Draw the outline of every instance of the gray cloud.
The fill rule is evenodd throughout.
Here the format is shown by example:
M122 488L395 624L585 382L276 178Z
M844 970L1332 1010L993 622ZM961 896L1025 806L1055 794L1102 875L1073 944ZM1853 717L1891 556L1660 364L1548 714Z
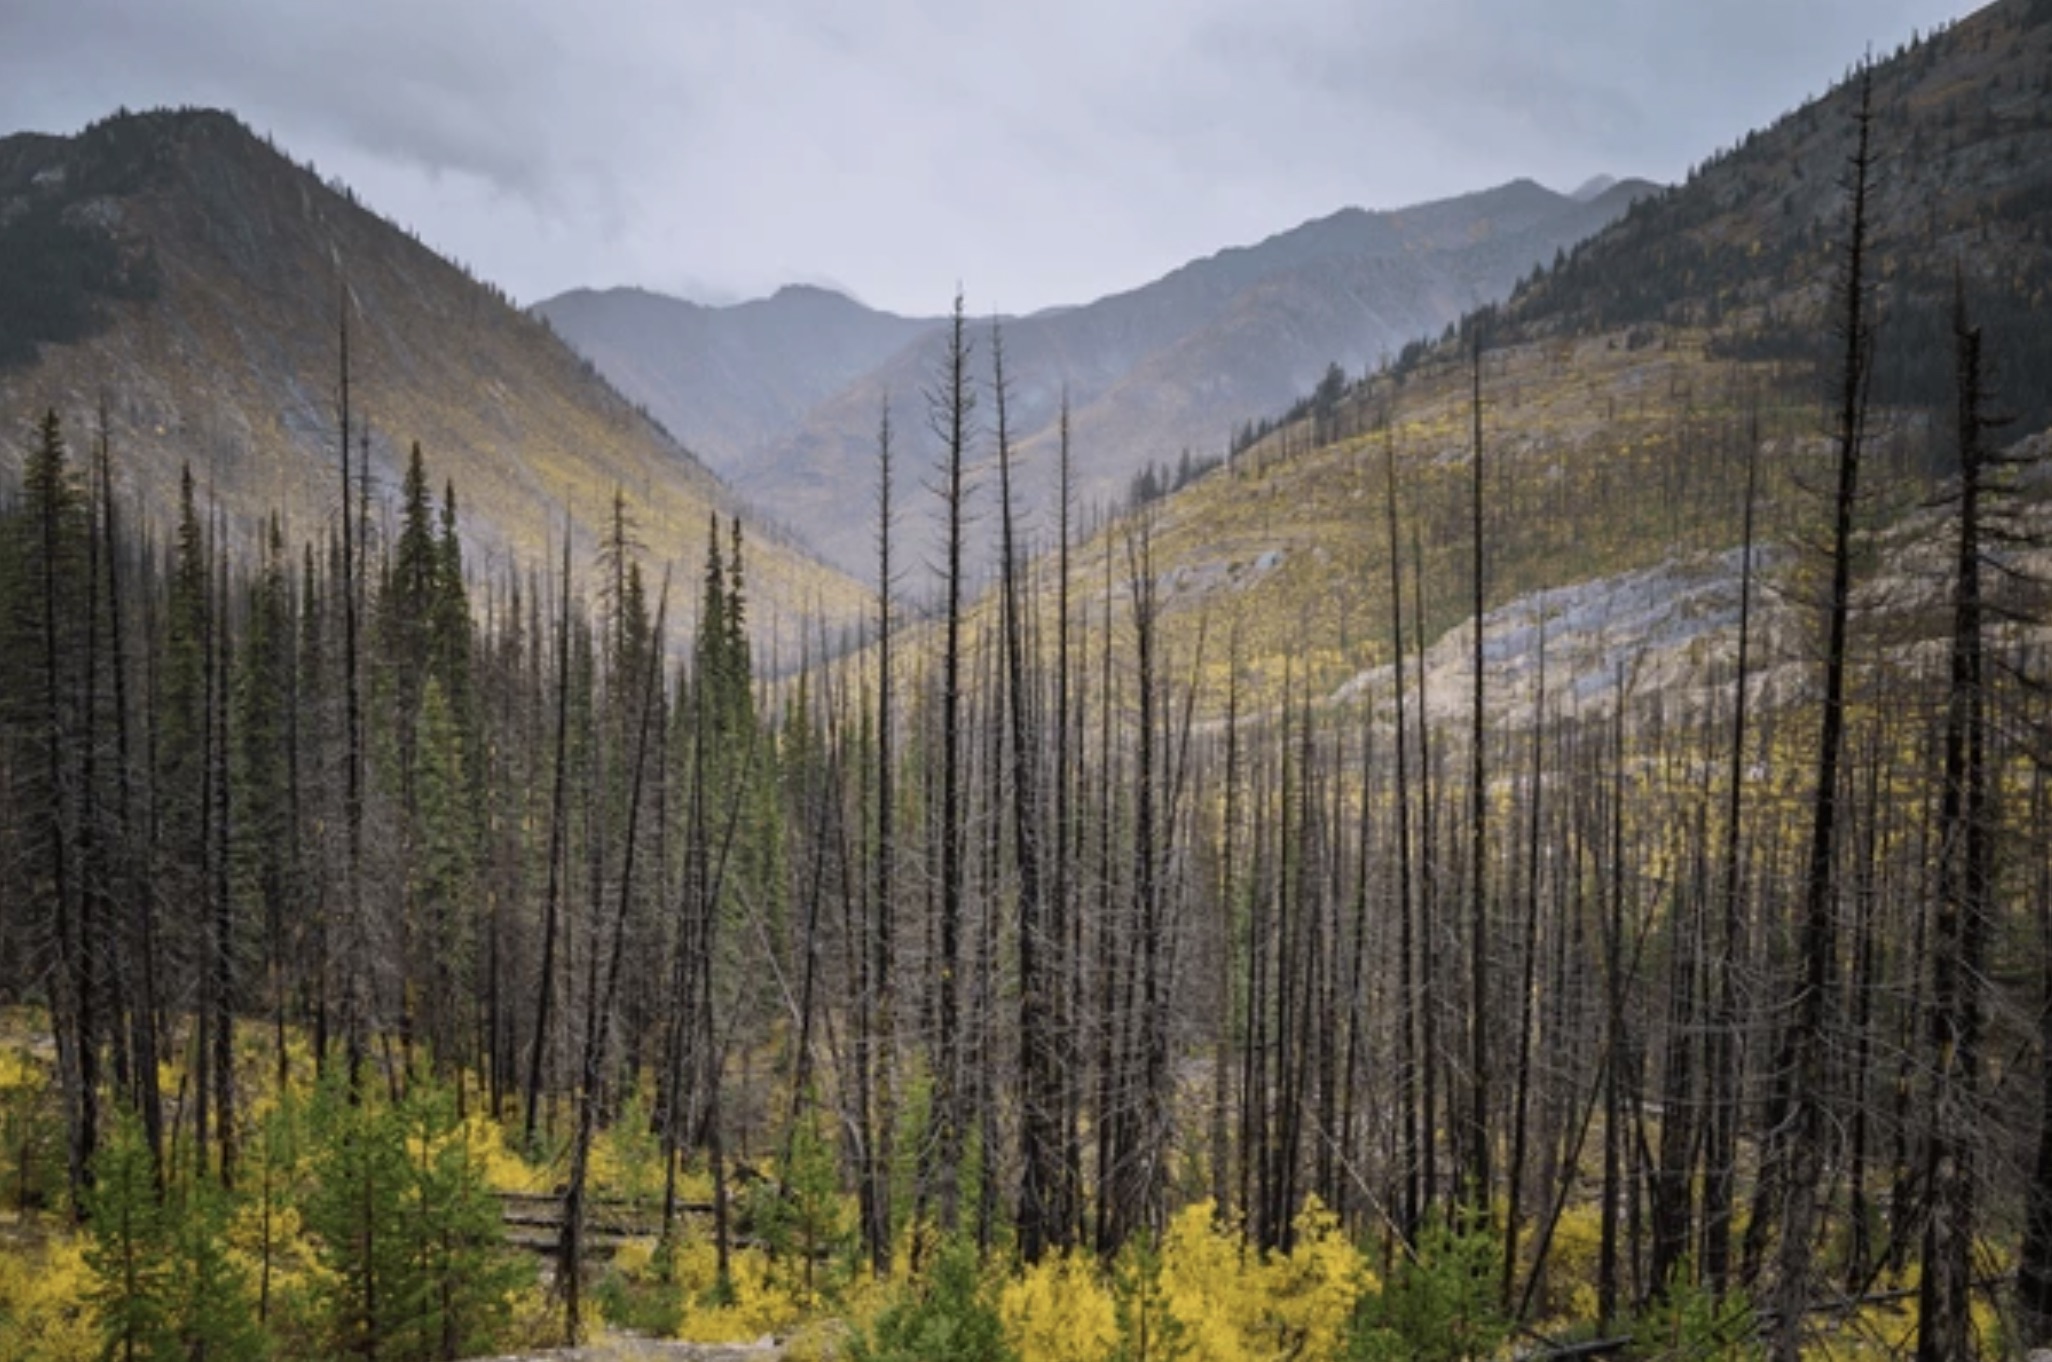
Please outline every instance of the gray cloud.
M936 311L962 280L976 306L1026 310L1132 286L1187 259L1355 203L1391 207L1529 175L1564 189L1599 171L1667 178L1822 89L1871 43L1879 50L1960 13L1964 0L1435 0L1428 4L1373 0L1049 0L1036 5L889 0L858 7L817 0L599 0L578 4L517 0L187 0L0 0L0 129L71 130L119 105L226 105L426 239L528 300L579 284L627 283L729 297L796 279L836 278L877 306Z

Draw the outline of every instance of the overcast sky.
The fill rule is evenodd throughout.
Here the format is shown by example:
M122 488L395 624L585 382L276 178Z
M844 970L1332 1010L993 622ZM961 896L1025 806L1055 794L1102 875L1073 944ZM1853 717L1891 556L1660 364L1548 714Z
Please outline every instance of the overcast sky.
M1344 206L1395 207L1529 176L1564 191L1599 173L1666 179L1821 90L1871 45L1877 53L1974 8L1969 0L1117 0L557 0L0 0L0 131L70 132L119 106L222 105L525 303L577 285L637 284L717 302L761 294L791 280L832 284L879 308L940 312L960 280L975 310L1027 311L1129 288L1225 245L1244 244Z

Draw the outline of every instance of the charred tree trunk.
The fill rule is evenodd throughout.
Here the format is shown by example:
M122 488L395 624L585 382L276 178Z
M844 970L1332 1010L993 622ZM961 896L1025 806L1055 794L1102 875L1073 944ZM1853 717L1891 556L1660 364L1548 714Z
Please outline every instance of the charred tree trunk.
M992 343L1000 503L1002 616L1011 779L1012 842L1018 877L1018 950L1021 1179L1017 1217L1021 1255L1029 1265L1060 1237L1056 1204L1061 1141L1059 1077L1048 947L1056 937L1049 931L1044 893L1039 767L1041 755L1027 674L1013 502L1012 456L1008 423L1008 392L1001 332L993 324Z
M1983 984L1993 899L1993 839L1989 816L1982 568L1985 484L1990 462L1982 449L1981 333L1967 322L1962 288L1954 320L1960 472L1957 549L1940 823L1939 887L1933 923L1931 1037L1934 1069L1930 1127L1924 1157L1927 1210L1923 1237L1917 1354L1920 1362L1968 1356L1972 1328L1969 1313L1976 1206L1975 1191Z
M863 1071L874 1085L875 1105L864 1109L866 1159L863 1170L864 1233L873 1275L888 1275L891 1257L891 1170L893 1165L895 1102L894 910L896 887L894 703L892 593L892 439L887 398L881 408L878 433L879 482L877 623L878 635L875 783L876 787L875 840L870 932L866 946L872 1014L862 1042Z
M570 634L572 585L570 524L565 522L557 657L556 715L547 880L542 929L543 938L533 1036L528 1053L523 1122L523 1142L530 1151L536 1147L543 1077L554 996L559 920L568 818L568 747L571 643Z
M953 1231L959 1218L959 1176L965 1131L961 1007L962 931L965 877L963 820L959 816L964 770L961 725L962 691L962 618L966 587L964 553L968 486L966 481L974 397L968 368L970 356L962 298L958 291L938 388L929 395L930 422L944 449L944 635L940 705L941 739L937 995L935 1010L933 1134L927 1172L942 1230Z
M1737 649L1734 667L1731 736L1727 763L1720 887L1722 912L1720 944L1711 961L1713 1019L1708 1038L1706 1064L1709 1089L1703 1200L1703 1276L1713 1293L1722 1299L1729 1285L1737 1135L1741 1118L1739 1067L1739 967L1746 937L1741 863L1753 579L1754 527L1759 462L1757 417L1748 425L1746 486L1744 495Z
M1837 413L1836 469L1818 757L1800 927L1800 976L1776 1066L1788 1084L1789 1108L1782 1123L1788 1134L1776 1153L1777 1190L1783 1207L1778 1274L1769 1302L1776 1314L1771 1351L1777 1362L1797 1362L1811 1279L1811 1258L1820 1215L1818 1195L1828 1157L1831 1124L1825 1104L1831 1078L1826 1037L1837 947L1836 856L1840 819L1840 789L1846 710L1854 521L1861 458L1869 348L1864 308L1868 184L1871 121L1871 72L1863 70L1855 149L1850 164L1848 241L1840 286L1841 338L1845 347Z
M1489 1071L1491 1036L1489 976L1490 917L1488 895L1484 620L1485 614L1484 468L1482 434L1481 333L1477 323L1472 354L1473 480L1471 504L1473 624L1469 837L1470 939L1469 1092L1463 1139L1463 1197L1478 1224L1487 1224L1492 1189L1489 1109L1491 1096Z
M1396 1069L1401 1193L1399 1226L1407 1244L1415 1240L1422 1215L1420 1149L1431 1140L1428 1118L1421 1118L1418 1100L1419 1031L1418 950L1414 905L1411 817L1410 740L1406 715L1407 665L1403 626L1402 557L1393 432L1385 425L1385 483L1390 573L1390 617L1394 688L1395 763L1399 1016L1397 1026Z
M1543 755L1546 736L1545 709L1545 619L1539 619L1536 691L1534 702L1531 763L1527 794L1527 846L1519 1003L1519 1025L1513 1101L1510 1162L1507 1174L1508 1205L1505 1226L1505 1246L1501 1294L1506 1308L1513 1302L1525 1170L1535 1022L1541 888L1541 848L1544 777Z

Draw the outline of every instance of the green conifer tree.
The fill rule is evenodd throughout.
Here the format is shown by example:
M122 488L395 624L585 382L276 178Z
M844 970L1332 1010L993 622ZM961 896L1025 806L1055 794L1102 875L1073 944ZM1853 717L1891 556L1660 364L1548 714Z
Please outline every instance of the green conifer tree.
M315 1155L315 1182L303 1208L303 1219L314 1238L316 1257L326 1272L318 1306L327 1343L337 1354L377 1362L417 1355L407 1347L409 1327L421 1317L422 1282L411 1257L406 1192L412 1176L401 1123L366 1090L356 1102L350 1102L341 1084L331 1081L321 1089L312 1125L319 1134Z
M88 1295L99 1323L105 1358L117 1362L172 1356L175 1334L171 1311L172 1277L171 1228L157 1188L154 1161L138 1124L132 1118L117 1120L95 1163L95 1184L89 1199L91 1233L84 1254L93 1279Z
M96 1181L90 1197L92 1231L84 1254L93 1279L87 1296L97 1311L104 1357L119 1362L255 1362L269 1353L248 1271L230 1251L228 1229L233 1207L230 1195L208 1177L181 1178L160 1198L151 1154L137 1121L126 1115L116 1125L96 1161Z
M459 1053L462 1000L470 995L468 986L475 947L469 910L476 871L477 828L474 805L469 796L467 743L455 712L438 677L428 677L418 727L417 822L412 894L426 938L426 954L433 977L424 999L425 1028L437 1073L444 1074L467 1057Z
M305 1200L304 1217L328 1279L321 1302L328 1344L338 1353L372 1362L425 1362L488 1353L501 1344L521 1266L504 1248L498 1207L460 1129L450 1092L430 1081L419 1081L398 1104L364 1094L353 1104L339 1083L322 1088L310 1125L316 1133L315 1184Z
M190 1362L257 1362L270 1354L267 1338L257 1322L256 1298L245 1265L231 1252L228 1231L234 1205L229 1193L210 1178L193 1178L180 1186L174 1198L170 1305L175 1328L175 1347L167 1356Z
M77 766L82 592L87 545L85 502L67 454L60 419L50 410L40 422L23 471L22 507L12 531L7 567L12 587L0 673L0 716L7 742L0 750L0 765L23 813L4 877L20 888L25 948L32 958L55 959L49 982L67 1141L69 1186L76 1206L83 1206L97 1135L96 1041L88 950L98 946L86 938L78 861L79 820Z

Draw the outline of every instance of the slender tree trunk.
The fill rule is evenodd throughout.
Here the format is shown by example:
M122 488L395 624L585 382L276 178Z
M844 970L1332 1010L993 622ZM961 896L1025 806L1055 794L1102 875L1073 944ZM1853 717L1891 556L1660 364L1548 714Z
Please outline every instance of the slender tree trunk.
M1055 981L1054 1008L1055 1055L1059 1082L1059 1174L1053 1218L1059 1247L1074 1246L1081 1234L1083 1195L1079 1122L1082 1105L1081 1046L1078 1030L1082 1005L1080 931L1071 860L1079 844L1072 822L1076 774L1071 770L1074 750L1070 664L1071 610L1071 523L1073 476L1069 398L1065 387L1060 405L1058 451L1056 655L1053 784L1055 848L1048 934L1053 954L1047 968Z
M1527 1146L1532 1051L1534 1042L1541 885L1541 838L1544 786L1546 621L1542 612L1539 622L1527 816L1528 820L1525 883L1525 918L1521 950L1522 976L1519 989L1519 1026L1513 1103L1510 1164L1507 1173L1508 1205L1505 1226L1505 1251L1501 1294L1506 1308L1513 1302Z
M129 1028L136 1103L151 1154L153 1175L162 1186L164 1137L156 1022L158 1013L157 944L154 895L142 884L137 868L142 831L136 823L128 685L127 632L122 591L120 539L103 410L101 428L99 485L103 534L106 541L106 590L110 636L117 790L115 814L119 888L131 906L122 946L130 965L123 982L136 990L129 1000Z
M2052 1340L2052 858L2039 856L2032 880L2041 964L2037 1036L2039 1054L2038 1123L2035 1154L2025 1199L2026 1218L2019 1263L2017 1294L2023 1344L2028 1347L2041 1347ZM2043 764L2033 771L2030 797L2033 846L2052 846L2052 783Z
M1484 620L1486 602L1480 324L1476 324L1472 360L1472 553L1473 624L1469 847L1471 908L1470 941L1469 1090L1464 1147L1463 1195L1477 1222L1487 1224L1491 1196L1490 1049L1492 1042L1488 966L1490 923L1488 895Z
M104 547L90 479L86 484L83 504L87 579L84 601L83 661L75 681L74 713L79 730L80 757L78 842L81 891L75 951L80 1107L83 1142L89 1151L98 1152L100 1124L100 1012L105 984L102 968L105 945L112 929L113 907L110 891L110 858L104 845L104 815L98 770L100 675L98 612L100 604L98 577ZM95 460L93 478L104 460L106 415L103 401L99 411L97 441L102 458ZM107 1027L119 1054L118 1027ZM117 1078L123 1066L116 1060Z
M1933 931L1931 1035L1934 1077L1924 1168L1927 1202L1919 1298L1918 1362L1968 1356L1972 1328L1969 1313L1976 1210L1975 1192L1983 981L1993 902L1993 835L1990 825L1981 567L1986 461L1982 446L1980 331L1967 324L1962 284L1954 319L1960 483L1949 688L1945 729L1939 879Z
M233 1188L238 1152L234 1093L235 937L234 905L230 887L231 803L228 775L228 687L232 660L225 553L220 564L219 604L208 616L215 621L210 691L212 748L207 758L210 765L212 847L210 853L212 915L210 956L214 1056L212 1065L220 1182L224 1188ZM222 536L217 522L215 536L217 543Z
M1649 1190L1652 1242L1648 1282L1651 1295L1664 1298L1679 1281L1690 1241L1694 1194L1693 1168L1699 1146L1696 1051L1699 1016L1698 986L1706 889L1702 849L1707 838L1707 792L1696 805L1686 849L1676 846L1677 858L1687 856L1691 871L1685 899L1671 902L1667 919L1670 956L1665 1043L1661 1077L1659 1147L1652 1160Z
M1624 923L1624 858L1625 678L1620 665L1614 685L1615 710L1611 755L1610 842L1611 858L1607 924L1604 932L1605 1044L1606 1061L1603 1078L1604 1125L1598 1280L1597 1326L1599 1334L1607 1333L1617 1315L1620 1295L1619 1246L1619 1216L1623 1187L1622 1159L1625 1134L1623 1072L1626 1062L1623 947Z
M866 1222L872 1273L887 1276L891 1263L891 1174L895 1141L894 931L896 886L894 701L892 595L891 430L887 397L881 407L878 437L879 489L877 623L878 633L878 671L875 774L877 794L873 902L869 955L874 1005L874 1077L877 1099L870 1131L871 1155L867 1169L868 1215Z
M70 509L72 492L59 419L54 409L42 419L31 496L35 541L33 581L24 585L36 594L34 683L40 692L33 728L43 783L33 817L42 841L51 937L56 951L52 1014L65 1125L68 1182L74 1216L83 1218L95 1140L95 1098L88 1089L93 1041L84 1024L90 1006L83 995L85 941L75 851L76 826L68 765L75 734L67 701L68 603L63 585L72 569Z
M1223 807L1219 835L1220 872L1215 984L1217 1000L1213 1022L1213 1084L1211 1118L1211 1148L1213 1199L1220 1225L1233 1224L1235 1182L1230 1171L1232 1144L1230 1133L1232 1052L1235 1020L1234 975L1238 929L1238 829L1241 816L1239 691L1240 645L1237 621L1230 637L1226 695ZM1243 1180L1237 1205L1244 1214L1246 1208ZM1241 1092L1243 1105L1250 1094Z
M1772 1352L1776 1362L1798 1362L1804 1313L1809 1298L1811 1257L1820 1216L1817 1195L1827 1161L1831 1125L1825 1104L1830 1076L1826 1039L1836 953L1836 854L1839 826L1840 770L1844 738L1854 519L1862 442L1868 354L1864 279L1871 109L1871 71L1862 70L1856 149L1851 160L1850 223L1841 294L1845 355L1837 416L1837 485L1834 507L1818 760L1800 930L1801 979L1793 1000L1777 1067L1788 1080L1791 1108L1784 1121L1788 1134L1780 1152L1783 1212L1778 1278L1769 1302L1775 1312Z
M1408 757L1410 742L1406 717L1407 667L1403 625L1402 560L1393 429L1385 423L1385 483L1390 574L1390 626L1394 687L1397 887L1399 1019L1397 1033L1397 1087L1401 1184L1400 1225L1406 1244L1414 1241L1420 1225L1420 1145L1430 1143L1429 1117L1421 1117L1418 1104L1419 1014L1417 963L1419 944L1415 927L1411 821L1411 786Z
M1854 886L1855 918L1852 957L1853 974L1847 991L1854 1047L1850 1091L1851 1117L1847 1163L1849 1236L1844 1277L1849 1294L1862 1293L1870 1276L1872 1251L1867 1172L1870 1139L1869 1074L1872 1066L1874 1001L1880 987L1877 976L1877 936L1875 924L1885 742L1871 730L1866 763L1866 806L1863 817L1855 810L1854 824L1859 830L1860 842Z
M1419 689L1418 717L1420 826L1420 900L1419 907L1421 1055L1423 1070L1421 1114L1423 1195L1427 1206L1440 1194L1438 1163L1440 1105L1438 1095L1442 1060L1439 1039L1438 898L1439 866L1435 841L1437 820L1431 726L1424 695L1427 648L1423 606L1423 560L1419 527L1414 519L1412 527L1413 588L1416 643L1415 675Z
M965 1125L961 1023L962 927L965 873L963 820L959 815L963 790L962 707L962 621L966 584L964 560L968 460L974 398L968 371L970 355L962 298L958 291L939 389L930 395L931 422L945 449L944 532L944 635L940 705L941 743L937 979L932 1151L927 1170L942 1230L952 1232L958 1221L959 1178Z
M570 524L565 520L557 657L556 713L547 880L542 929L542 947L533 1036L528 1052L523 1121L523 1144L530 1152L536 1148L543 1077L554 996L559 919L567 826L568 744L571 646L570 633L572 589Z
M1744 898L1741 869L1754 552L1754 528L1759 462L1757 411L1748 423L1746 489L1744 495L1738 627L1733 683L1731 738L1727 761L1721 873L1722 932L1719 948L1711 961L1714 1017L1709 1033L1706 1061L1710 1091L1706 1144L1703 1225L1703 1279L1721 1300L1729 1286L1737 1134L1741 1118L1739 1067L1739 966L1745 950Z
M362 711L359 686L359 571L360 502L367 497L367 462L353 498L351 476L351 381L347 319L350 301L346 284L341 291L339 313L341 510L342 534L341 583L344 630L343 648L345 753L344 803L345 855L343 896L345 916L344 1040L349 1087L356 1092L366 1047L369 1009L362 874L363 822L364 817Z
M1366 1013L1371 1003L1366 967L1369 926L1369 860L1373 842L1374 748L1372 727L1362 724L1358 815L1356 828L1350 954L1344 979L1334 979L1338 996L1329 1000L1335 1010L1343 1009L1346 1016L1346 1041L1336 1083L1328 1081L1328 1108L1336 1098L1339 1110L1337 1122L1328 1117L1322 1148L1326 1161L1321 1181L1330 1204L1344 1222L1351 1223L1352 1176L1342 1176L1335 1160L1351 1165L1362 1157L1355 1130L1357 1084L1367 1061ZM1336 825L1331 836L1336 849L1342 838ZM1335 800L1334 817L1340 818L1343 800Z
M1056 1204L1060 1147L1058 1071L1047 945L1055 938L1048 932L1043 878L1039 776L1040 749L1031 709L1019 584L1020 567L1015 539L1007 385L1001 330L992 324L993 385L1000 492L1002 608L1011 763L1009 787L1018 888L1019 1046L1022 1166L1017 1218L1021 1253L1026 1263L1035 1263L1050 1244L1059 1241Z

